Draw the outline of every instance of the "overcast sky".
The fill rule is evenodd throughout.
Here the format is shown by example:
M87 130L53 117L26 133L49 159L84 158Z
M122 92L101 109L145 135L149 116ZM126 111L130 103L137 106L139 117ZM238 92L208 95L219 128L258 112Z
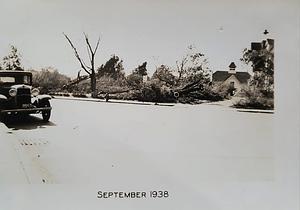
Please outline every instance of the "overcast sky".
M5 56L9 51L9 44L15 45L22 55L23 65L26 69L31 68L39 69L43 67L52 66L56 68L61 72L75 78L80 67L70 47L62 34L64 32L69 35L82 54L86 55L83 32L88 33L91 41L95 42L100 34L101 42L97 56L96 63L98 67L107 60L112 54L116 54L123 59L126 72L130 71L143 62L148 61L148 71L153 72L156 65L165 64L172 66L185 54L188 45L193 45L208 58L211 70L227 70L230 61L236 62L238 70L248 70L239 60L241 58L243 49L250 46L251 41L260 41L264 38L276 38L276 36L291 17L295 17L299 3L297 0L254 0L250 1L236 0L145 0L118 0L112 1L94 0L0 0L0 57ZM267 37L263 35L264 28L271 32Z

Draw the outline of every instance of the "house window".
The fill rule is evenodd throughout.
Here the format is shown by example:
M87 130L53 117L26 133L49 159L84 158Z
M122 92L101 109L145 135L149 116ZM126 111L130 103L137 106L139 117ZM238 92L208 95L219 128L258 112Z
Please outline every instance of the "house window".
M234 82L232 82L234 81L230 82L230 88L234 88Z

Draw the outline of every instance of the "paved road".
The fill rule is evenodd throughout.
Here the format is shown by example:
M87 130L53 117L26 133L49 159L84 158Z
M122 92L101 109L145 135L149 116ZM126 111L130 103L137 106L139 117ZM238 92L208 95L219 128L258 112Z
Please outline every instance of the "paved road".
M53 114L49 123L43 123L38 116L28 118L25 123L21 121L6 123L18 141L16 145L21 157L28 166L27 171L31 183L99 183L111 180L122 183L131 181L135 183L149 180L153 183L160 182L179 180L184 181L188 175L191 180L197 179L204 180L272 180L272 134L273 114L240 113L232 109L211 105L201 105L197 106L179 105L172 107L149 106L58 100L52 100Z
M50 123L43 123L39 117L30 117L25 121L7 122L11 135L17 138L12 142L23 167L24 183L42 184L46 183L98 186L102 189L115 190L128 190L167 189L173 193L173 198L192 205L201 193L215 197L222 196L219 200L225 202L239 198L241 203L246 202L243 193L250 194L258 192L267 192L268 197L260 195L264 202L271 198L272 188L270 184L274 179L273 156L273 114L236 112L236 110L216 105L176 105L172 107L165 106L121 104L52 99L53 112ZM201 202L211 202L205 199ZM260 183L254 188L255 183Z

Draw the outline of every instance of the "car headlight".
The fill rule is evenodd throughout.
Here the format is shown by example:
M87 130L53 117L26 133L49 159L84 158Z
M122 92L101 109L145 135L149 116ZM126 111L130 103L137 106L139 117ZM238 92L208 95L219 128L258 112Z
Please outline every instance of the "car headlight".
M17 90L13 88L9 90L9 95L13 97L15 97L17 94Z
M34 96L38 96L39 94L39 90L37 88L33 88L35 89L32 89L31 94Z

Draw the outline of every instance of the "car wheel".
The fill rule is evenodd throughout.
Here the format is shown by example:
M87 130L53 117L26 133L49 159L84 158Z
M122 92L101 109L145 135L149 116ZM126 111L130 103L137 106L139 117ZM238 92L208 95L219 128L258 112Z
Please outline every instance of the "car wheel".
M43 111L42 114L43 121L48 122L50 118L51 114L51 110L46 110L48 111ZM50 102L48 101L46 101L42 103L41 107L50 107Z

